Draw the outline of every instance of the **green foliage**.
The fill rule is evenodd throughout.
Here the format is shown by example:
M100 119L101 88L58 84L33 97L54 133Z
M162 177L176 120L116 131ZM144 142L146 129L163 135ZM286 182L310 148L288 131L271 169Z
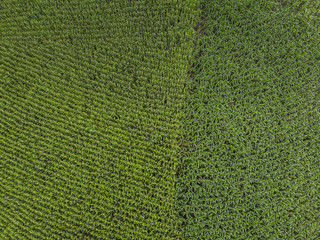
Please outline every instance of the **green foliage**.
M318 239L320 226L320 168L320 82L319 1L225 0L203 1L201 18L195 29L198 34L194 56L193 68L187 85L189 96L185 104L183 158L179 166L178 197L180 224L184 239Z
M2 0L0 6L0 239L315 239L319 238L320 200L320 83L319 0L301 0L134 0Z
M0 2L0 27L1 31L0 52L0 239L172 239L178 237L176 214L175 167L177 160L177 139L179 123L175 117L183 102L183 88L192 47L192 25L197 13L196 1L178 1L174 0L156 1L131 0L115 1L81 0L54 1L5 0Z

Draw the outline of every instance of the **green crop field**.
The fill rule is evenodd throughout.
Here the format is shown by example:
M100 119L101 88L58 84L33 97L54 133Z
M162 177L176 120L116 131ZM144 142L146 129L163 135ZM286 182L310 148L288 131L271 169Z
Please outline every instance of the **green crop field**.
M1 0L0 5L0 240L55 239L314 239L320 239L320 0L42 0Z
M96 0L52 1L13 1L1 1L1 34L0 53L1 57L0 108L0 239L172 239L178 236L176 217L175 169L178 148L177 139L179 122L177 116L184 97L183 88L187 73L188 59L191 55L193 24L197 8L192 1L100 1Z
M197 29L198 35L194 52L193 71L192 77L188 84L189 97L186 105L184 130L185 140L185 154L182 162L178 187L179 196L178 203L183 236L186 239L320 239L320 64L319 1L310 1L304 5L300 2L252 0L234 0L222 1L214 0L203 3L201 17Z

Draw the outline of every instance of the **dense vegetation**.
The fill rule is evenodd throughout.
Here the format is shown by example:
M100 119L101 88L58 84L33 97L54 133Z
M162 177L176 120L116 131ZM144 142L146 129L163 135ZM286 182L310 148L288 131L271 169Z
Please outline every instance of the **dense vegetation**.
M198 34L193 65L188 86L189 97L185 106L184 145L184 156L180 166L178 190L179 194L179 209L183 238L188 239L319 239L320 219L320 87L320 62L319 1L225 0L204 1L200 20L196 28Z
M2 0L0 7L0 239L241 239L318 239L320 226L320 25L320 0L106 0Z
M178 146L176 142L179 128L178 115L182 105L184 87L192 44L193 22L197 8L192 1L132 1L128 0L116 1L83 0L53 1L5 0L0 2L0 27L1 31L0 54L1 77L0 86L0 239L170 239L177 238L175 178Z

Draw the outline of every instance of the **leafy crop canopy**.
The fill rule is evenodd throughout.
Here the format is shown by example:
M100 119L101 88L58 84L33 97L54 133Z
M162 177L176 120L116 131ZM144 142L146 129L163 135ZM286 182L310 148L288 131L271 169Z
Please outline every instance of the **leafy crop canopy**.
M193 74L188 84L189 97L185 109L184 135L185 139L185 151L179 175L179 209L183 238L188 239L318 239L320 226L319 196L320 178L320 117L319 113L320 99L320 70L319 1L212 0L204 2L200 19L197 29L198 36L194 53Z
M192 1L179 2L175 1L98 1L94 0L66 1L19 1L7 0L0 3L0 24L1 32L0 53L1 57L0 106L0 239L170 239L177 236L175 216L175 168L177 148L176 142L178 126L176 116L183 97L183 86L191 43L188 36L194 16L194 7Z

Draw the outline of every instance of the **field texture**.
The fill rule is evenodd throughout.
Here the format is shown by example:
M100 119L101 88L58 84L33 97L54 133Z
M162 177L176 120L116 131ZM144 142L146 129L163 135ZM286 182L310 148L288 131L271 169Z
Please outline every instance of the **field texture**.
M0 239L173 239L178 237L177 224L175 180L178 152L179 116L184 96L183 91L193 44L191 38L197 8L194 1L177 1L173 0L157 1L108 1L88 0L52 1L6 0L0 2L0 75Z
M320 0L60 0L1 0L0 5L0 240L49 239L311 239L320 239Z
M212 0L203 2L201 17L196 28L198 34L194 55L193 68L190 72L190 80L187 85L189 94L188 100L185 105L184 144L184 157L180 165L178 189L180 221L183 239L320 239L320 233L320 75L319 1Z

